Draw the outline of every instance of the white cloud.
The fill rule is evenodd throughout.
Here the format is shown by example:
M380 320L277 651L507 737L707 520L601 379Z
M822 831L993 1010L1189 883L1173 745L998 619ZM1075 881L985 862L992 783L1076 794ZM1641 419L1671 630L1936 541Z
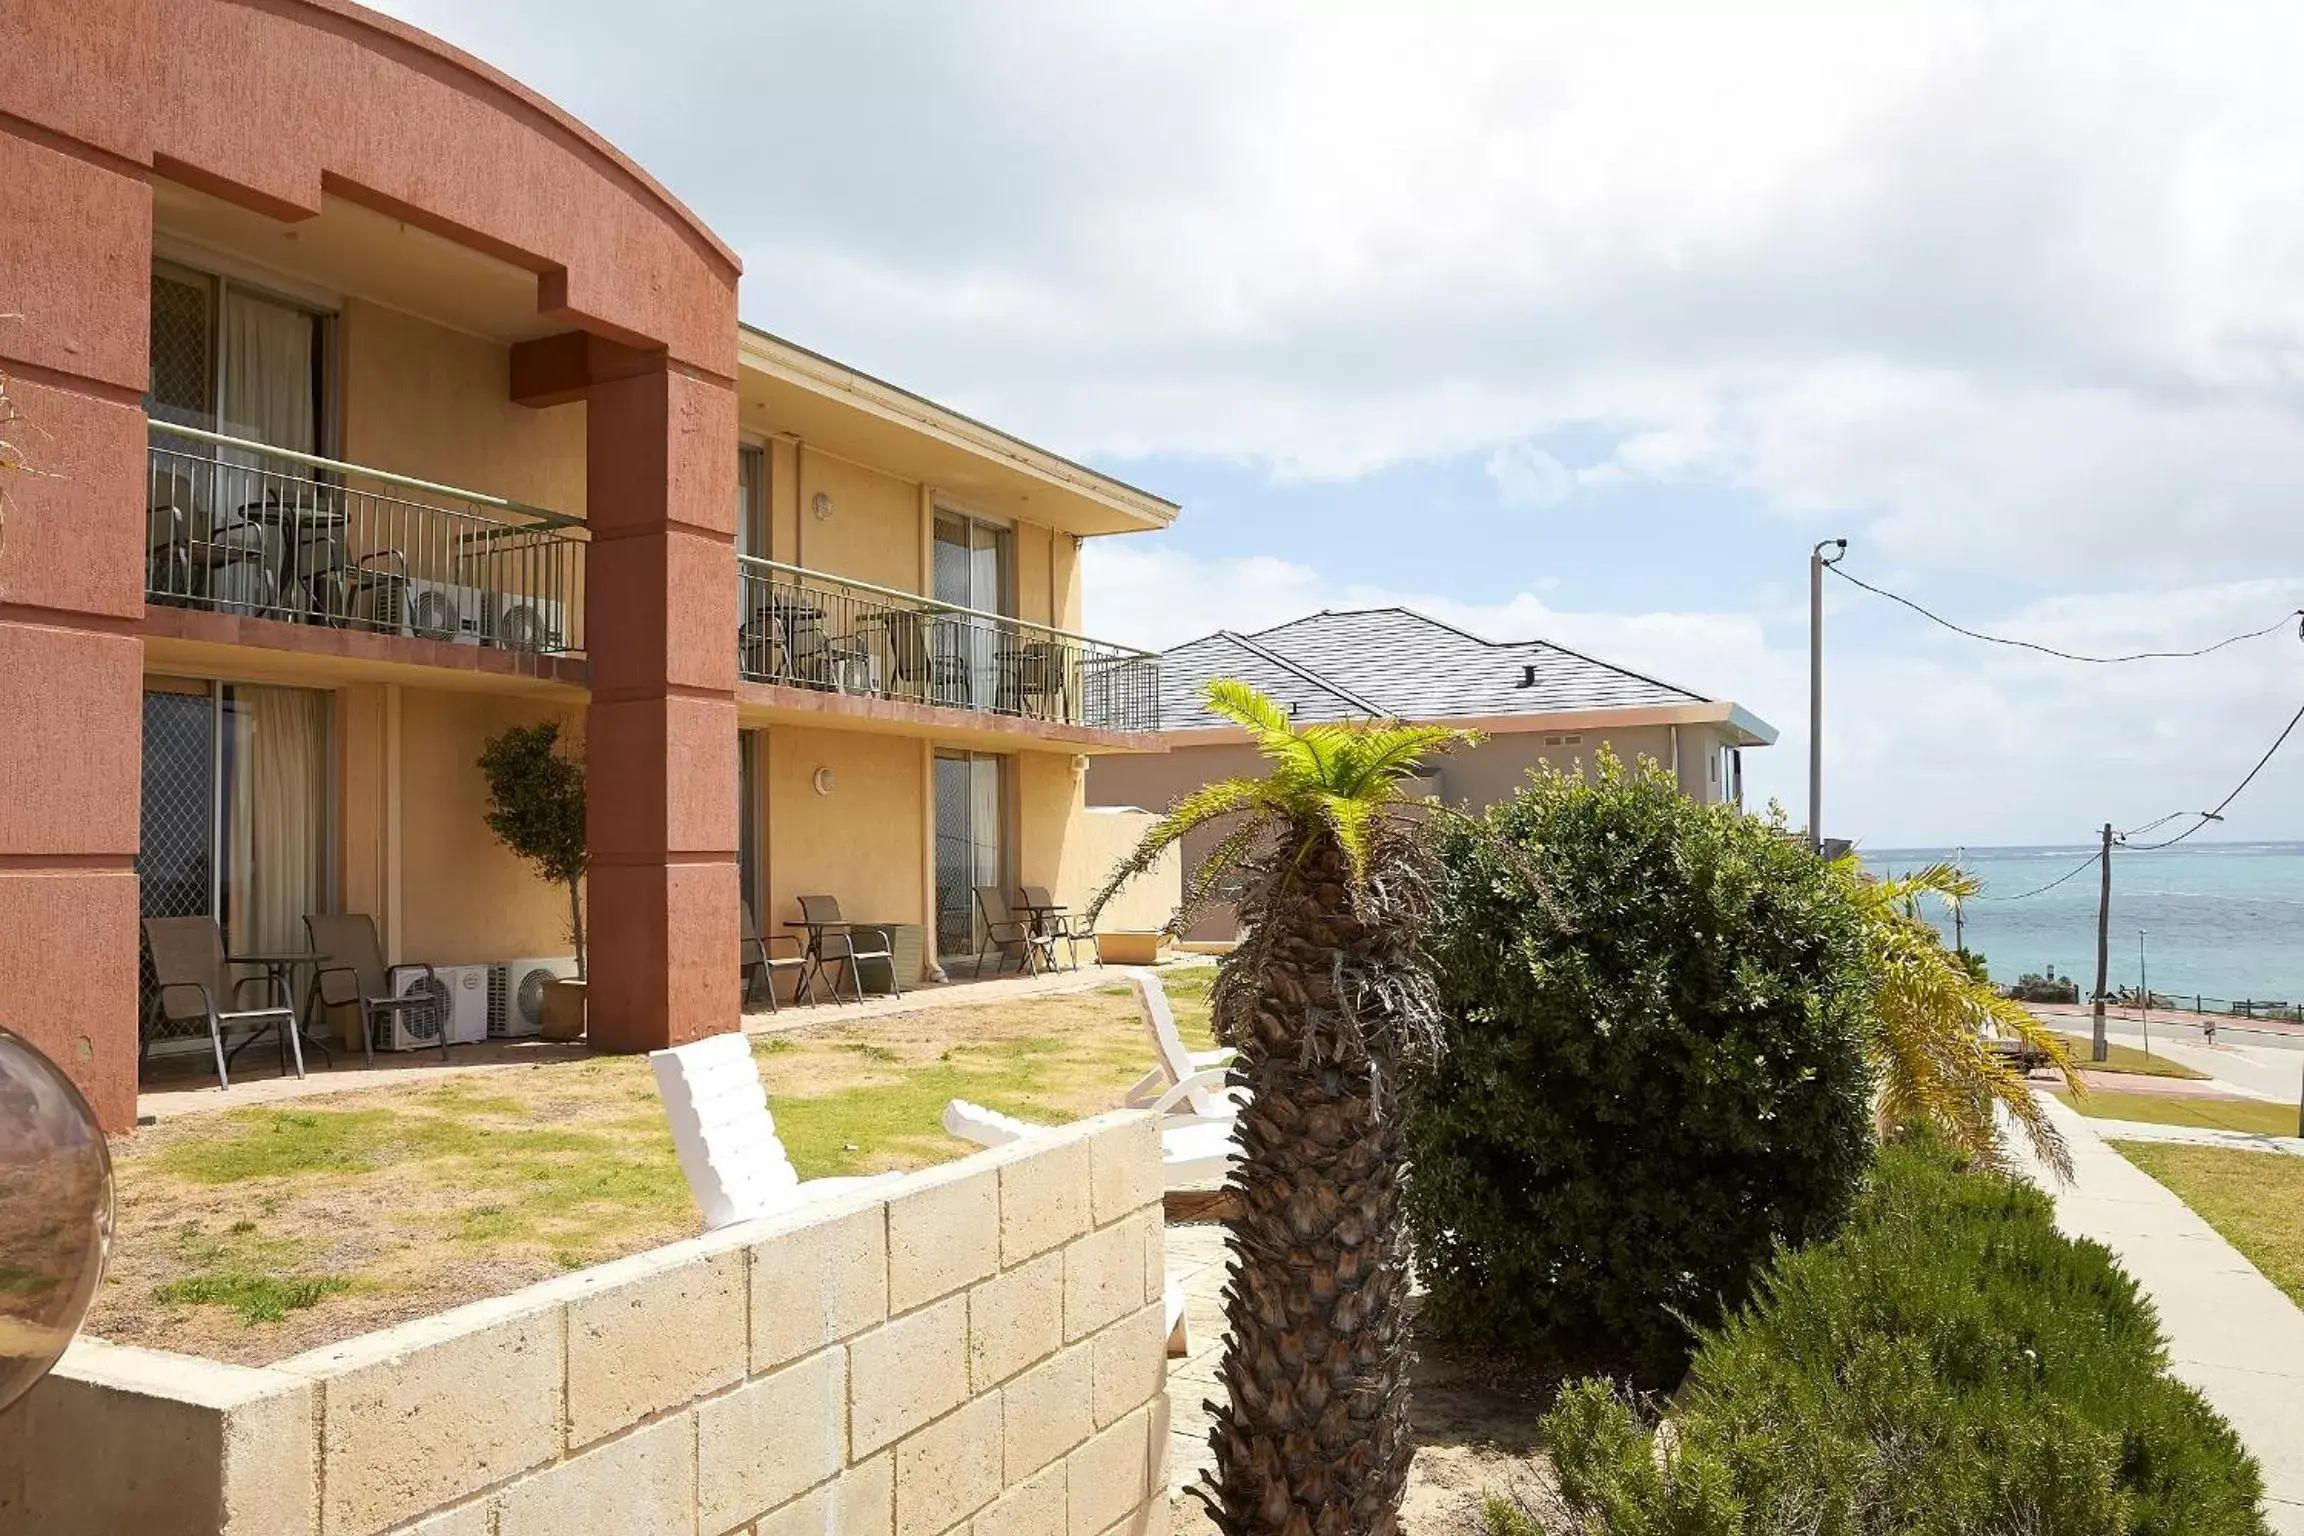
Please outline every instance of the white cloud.
M1830 516L1904 558L1946 570L2060 569L2090 581L2231 579L2304 554L2304 428L2304 94L2293 89L2304 11L2222 0L2177 8L2136 3L1576 4L1181 3L759 6L664 0L640 32L607 0L396 0L398 10L508 64L609 132L690 199L746 256L748 317L1076 453L1204 452L1315 480L1456 454L1501 454L1569 425L1619 442L1585 482L1726 480L1792 517ZM1520 491L1555 496L1559 477L1533 457Z
M1826 823L1880 846L2076 839L2105 818L2128 827L2168 812L2206 809L2233 786L2304 698L2304 653L2292 624L2208 659L2094 668L1957 638L1866 595L1834 587L1827 620ZM1485 606L1434 594L1334 581L1305 565L1266 558L1214 559L1096 540L1086 550L1087 619L1098 634L1159 648L1223 627L1252 630L1318 609L1403 604L1496 640L1543 638L1714 696L1733 698L1782 731L1776 746L1746 755L1754 804L1778 797L1801 819L1806 808L1806 613L1762 616L1747 612L1600 612L1559 606L1531 591ZM2273 578L2150 592L2116 590L2026 603L1979 618L1976 628L2085 655L2186 648L2265 624L2284 609L2304 605L2304 579ZM2304 750L2280 757L2234 810L2232 836L2304 836Z
M1554 456L1531 442L1521 441L1499 446L1487 459L1485 469L1505 504L1543 508L1554 507L1567 500L1576 491L1577 475Z
M1783 0L1770 4L1293 0L983 0L934 6L657 0L643 29L609 0L386 0L563 101L662 177L744 253L746 318L1075 454L1204 454L1310 483L1463 458L1531 505L1636 488L1740 489L1761 514L1740 536L1849 534L1865 570L1893 562L1913 591L1972 595L1973 616L2108 646L2257 623L2255 578L2304 566L2304 30L2304 8L2215 0L2177 7L2132 0ZM1873 834L2037 837L2222 791L2302 690L2293 653L2268 643L2244 663L2079 672L1942 639L1836 589L1830 752L1837 810ZM1714 613L1592 613L1536 591L1486 611L1422 599L1497 633L1528 626L1749 702L1787 730L1756 777L1798 799L1804 695L1798 604L1729 591ZM1095 545L1091 621L1118 636L1164 641L1357 599L1352 586L1229 527L1225 560ZM2304 804L2302 769L2251 792L2266 814ZM1581 443L1570 493L1544 444ZM2040 591L2096 594L2027 607Z

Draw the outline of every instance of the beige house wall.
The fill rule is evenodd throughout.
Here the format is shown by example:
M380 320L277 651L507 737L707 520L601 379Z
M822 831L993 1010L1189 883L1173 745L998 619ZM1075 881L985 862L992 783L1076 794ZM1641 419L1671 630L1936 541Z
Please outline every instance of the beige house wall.
M1668 770L1673 765L1676 733L1681 791L1703 805L1725 799L1725 787L1707 766L1717 761L1721 735L1712 726L1636 726L1606 731L1520 732L1494 734L1478 747L1441 758L1434 791L1447 803L1477 812L1508 798L1526 783L1528 772L1547 765L1567 771L1590 767L1604 744L1629 765L1645 756ZM1093 806L1164 811L1189 791L1226 777L1261 774L1264 764L1253 748L1243 743L1218 743L1205 746L1181 746L1164 753L1123 754L1093 758L1087 775L1086 800ZM1230 909L1211 907L1191 926L1187 937L1198 942L1226 942L1235 935ZM1194 869L1222 837L1223 828L1189 834L1180 845L1180 871Z
M776 726L760 734L765 743L766 826L764 844L769 900L759 917L764 933L787 932L781 925L797 916L800 894L833 894L850 920L923 923L929 803L919 741L903 736ZM819 769L831 771L831 793L819 793L815 780Z
M923 547L919 487L914 483L822 453L802 450L795 455L800 463L797 504L797 564L823 573L851 577L904 592L923 592ZM831 516L819 520L814 513L814 497L821 492L831 498Z
M586 407L582 401L539 409L515 404L509 397L510 349L370 302L349 299L342 310L339 332L343 458L350 462L527 503L580 519L586 508Z
M1114 1114L780 1217L751 1222L255 1369L83 1340L0 1425L0 1536L609 1536L670 1531L705 1536L942 1536L973 1531L1143 1536L1169 1529L1160 1141L1148 1115Z
M477 764L486 739L509 726L556 718L563 723L563 741L582 747L583 711L524 699L410 688L399 688L398 899L387 942L402 960L457 965L572 953L565 895L499 843L485 825L486 784ZM347 801L343 822L348 846L365 821L389 813L389 805L355 808Z

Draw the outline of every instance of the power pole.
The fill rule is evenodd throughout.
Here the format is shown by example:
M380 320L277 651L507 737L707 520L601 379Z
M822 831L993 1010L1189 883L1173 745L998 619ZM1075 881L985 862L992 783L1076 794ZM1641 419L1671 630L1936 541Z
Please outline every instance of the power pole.
M2108 821L2102 829L2099 920L2097 946L2095 986L2092 1007L2093 1037L2092 1061L2101 1063L2108 1059L2108 1041L2106 1025L2106 997L2108 982L2108 931L2112 883L2111 853L2114 834L2114 827Z
M1952 903L1952 910L1955 922L1956 943L1954 948L1965 964L1966 956L1964 941L1964 900L1955 899ZM1956 849L1955 869L1964 871L1965 850L1964 845Z
M1823 845L1822 814L1822 722L1823 700L1822 660L1823 638L1823 578L1826 565L1836 564L1844 555L1848 543L1844 538L1820 541L1812 548L1810 574L1811 619L1809 781L1808 826L1812 851L1821 852ZM1824 552L1829 548L1836 552L1828 560Z

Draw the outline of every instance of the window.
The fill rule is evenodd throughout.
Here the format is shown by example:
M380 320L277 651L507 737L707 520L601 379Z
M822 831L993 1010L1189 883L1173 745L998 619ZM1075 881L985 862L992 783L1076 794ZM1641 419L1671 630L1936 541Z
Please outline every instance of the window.
M328 317L232 281L172 264L156 265L151 278L150 385L145 408L154 421L189 426L309 454L325 454L332 443L327 383Z
M1008 528L940 509L935 516L933 554L933 596L938 602L984 614L1010 615L1014 612L1013 537ZM950 660L938 688L937 702L977 708L998 707L1001 653L1014 645L1004 626L991 620L961 615L944 615L937 619L933 655Z
M150 679L143 696L141 825L137 867L141 916L214 916L230 953L305 948L303 916L332 908L330 694L306 689Z
M736 518L736 550L740 557L771 558L767 516L768 490L768 465L765 450L757 444L744 444L739 447Z
M939 950L949 958L979 952L981 914L974 896L977 886L1005 886L1007 864L1005 759L994 755L939 752L934 763L934 794L936 921Z

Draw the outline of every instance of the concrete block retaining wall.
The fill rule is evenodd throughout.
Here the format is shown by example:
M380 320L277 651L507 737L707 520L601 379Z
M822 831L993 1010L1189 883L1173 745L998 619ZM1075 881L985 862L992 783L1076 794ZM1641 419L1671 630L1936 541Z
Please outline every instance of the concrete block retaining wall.
M1112 1114L799 1212L730 1228L255 1369L90 1341L76 1344L53 1377L0 1420L0 1536L786 1536L1086 1536L1167 1531L1160 1142L1149 1116Z

